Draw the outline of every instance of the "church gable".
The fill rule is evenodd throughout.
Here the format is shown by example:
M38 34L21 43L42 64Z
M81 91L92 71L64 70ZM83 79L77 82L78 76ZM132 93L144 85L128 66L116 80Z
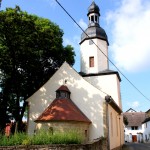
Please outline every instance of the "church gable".
M82 113L83 111L83 115L76 109L73 111L80 116L80 122L81 121L89 121L82 116L88 116L86 117L93 123L90 127L89 133L90 135L90 139L97 138L100 136L104 136L103 125L103 106L105 95L104 93L103 93L88 82L73 69L69 64L65 62L53 76L35 93L28 99L30 109L29 112L29 125L28 132L32 134L36 125L34 121L38 119L38 118L49 105L52 109L53 104L59 103L58 107L62 107L63 103L64 103L70 107L69 110L70 110L75 107L72 103L73 102L78 108ZM54 100L56 97L56 93L57 89L64 89L64 87L59 88L59 87L64 84L68 87L68 92L71 92L70 98L72 102L67 102L69 101L65 99L61 100ZM75 118L75 116L74 115L74 120L79 118ZM97 127L96 129L94 125L98 126ZM74 112L69 112L69 113L73 113ZM56 108L55 106L55 110L56 112ZM62 108L65 109L67 108ZM48 116L51 117L53 116ZM67 115L66 118L67 120Z

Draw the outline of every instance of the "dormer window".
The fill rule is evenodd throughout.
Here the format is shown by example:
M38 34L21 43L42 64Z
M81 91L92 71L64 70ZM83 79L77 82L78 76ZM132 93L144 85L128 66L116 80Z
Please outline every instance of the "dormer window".
M62 85L56 92L56 98L60 99L61 97L61 99L64 98L70 99L70 92L68 88L67 87L67 86Z

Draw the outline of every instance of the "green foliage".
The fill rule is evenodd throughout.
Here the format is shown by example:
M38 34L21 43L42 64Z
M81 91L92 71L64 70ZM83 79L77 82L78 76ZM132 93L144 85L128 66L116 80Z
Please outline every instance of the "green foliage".
M0 146L5 146L22 145L37 145L54 144L81 144L83 140L83 138L81 134L77 132L73 131L69 131L65 133L60 133L57 132L52 135L52 134L46 131L43 130L39 132L36 135L30 136L24 133L16 133L16 134L9 137L9 138L5 136L0 135Z
M74 58L75 54L73 50L73 47L69 45L65 47L62 45L63 39L63 31L59 27L59 26L47 19L38 17L38 16L28 14L27 12L23 12L17 5L15 9L8 8L4 11L0 11L0 82L0 86L2 89L2 101L4 105L0 105L0 112L1 110L1 106L3 106L3 112L9 112L2 118L6 118L6 115L12 116L17 122L21 120L23 116L26 109L27 103L24 101L30 96L46 82L62 64L66 60L70 65L74 65ZM22 109L19 104L20 100L23 104Z

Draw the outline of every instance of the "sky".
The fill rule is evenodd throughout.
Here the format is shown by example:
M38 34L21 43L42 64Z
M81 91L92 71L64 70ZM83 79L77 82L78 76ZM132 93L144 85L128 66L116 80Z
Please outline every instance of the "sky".
M120 75L122 80L121 83L121 97L122 101L123 111L127 111L130 107L137 111L142 111L144 112L150 109L150 37L150 1L148 0L95 0L95 3L99 6L100 10L100 25L105 31L108 37L109 43L109 59L117 66L124 76ZM64 47L68 44L73 46L76 54L74 67L76 71L80 71L80 46L79 44L81 36L82 31L70 18L62 9L55 0L2 0L1 9L4 10L8 7L14 8L16 5L20 6L21 10L28 12L29 14L33 14L41 17L46 18L57 24L64 31L63 41ZM88 25L88 20L87 16L88 8L93 0L58 0L61 4L69 13L83 29L86 29ZM112 70L116 70L116 69L109 61L109 68ZM126 79L127 78L142 94L137 91Z

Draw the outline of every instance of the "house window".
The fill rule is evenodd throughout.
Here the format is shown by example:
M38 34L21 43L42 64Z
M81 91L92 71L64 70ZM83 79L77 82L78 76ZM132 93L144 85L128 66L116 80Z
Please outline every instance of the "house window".
M145 135L145 139L147 142L148 138L147 140L147 135Z
M89 67L94 67L94 57L89 57Z
M131 129L134 130L138 130L138 126L132 126Z

